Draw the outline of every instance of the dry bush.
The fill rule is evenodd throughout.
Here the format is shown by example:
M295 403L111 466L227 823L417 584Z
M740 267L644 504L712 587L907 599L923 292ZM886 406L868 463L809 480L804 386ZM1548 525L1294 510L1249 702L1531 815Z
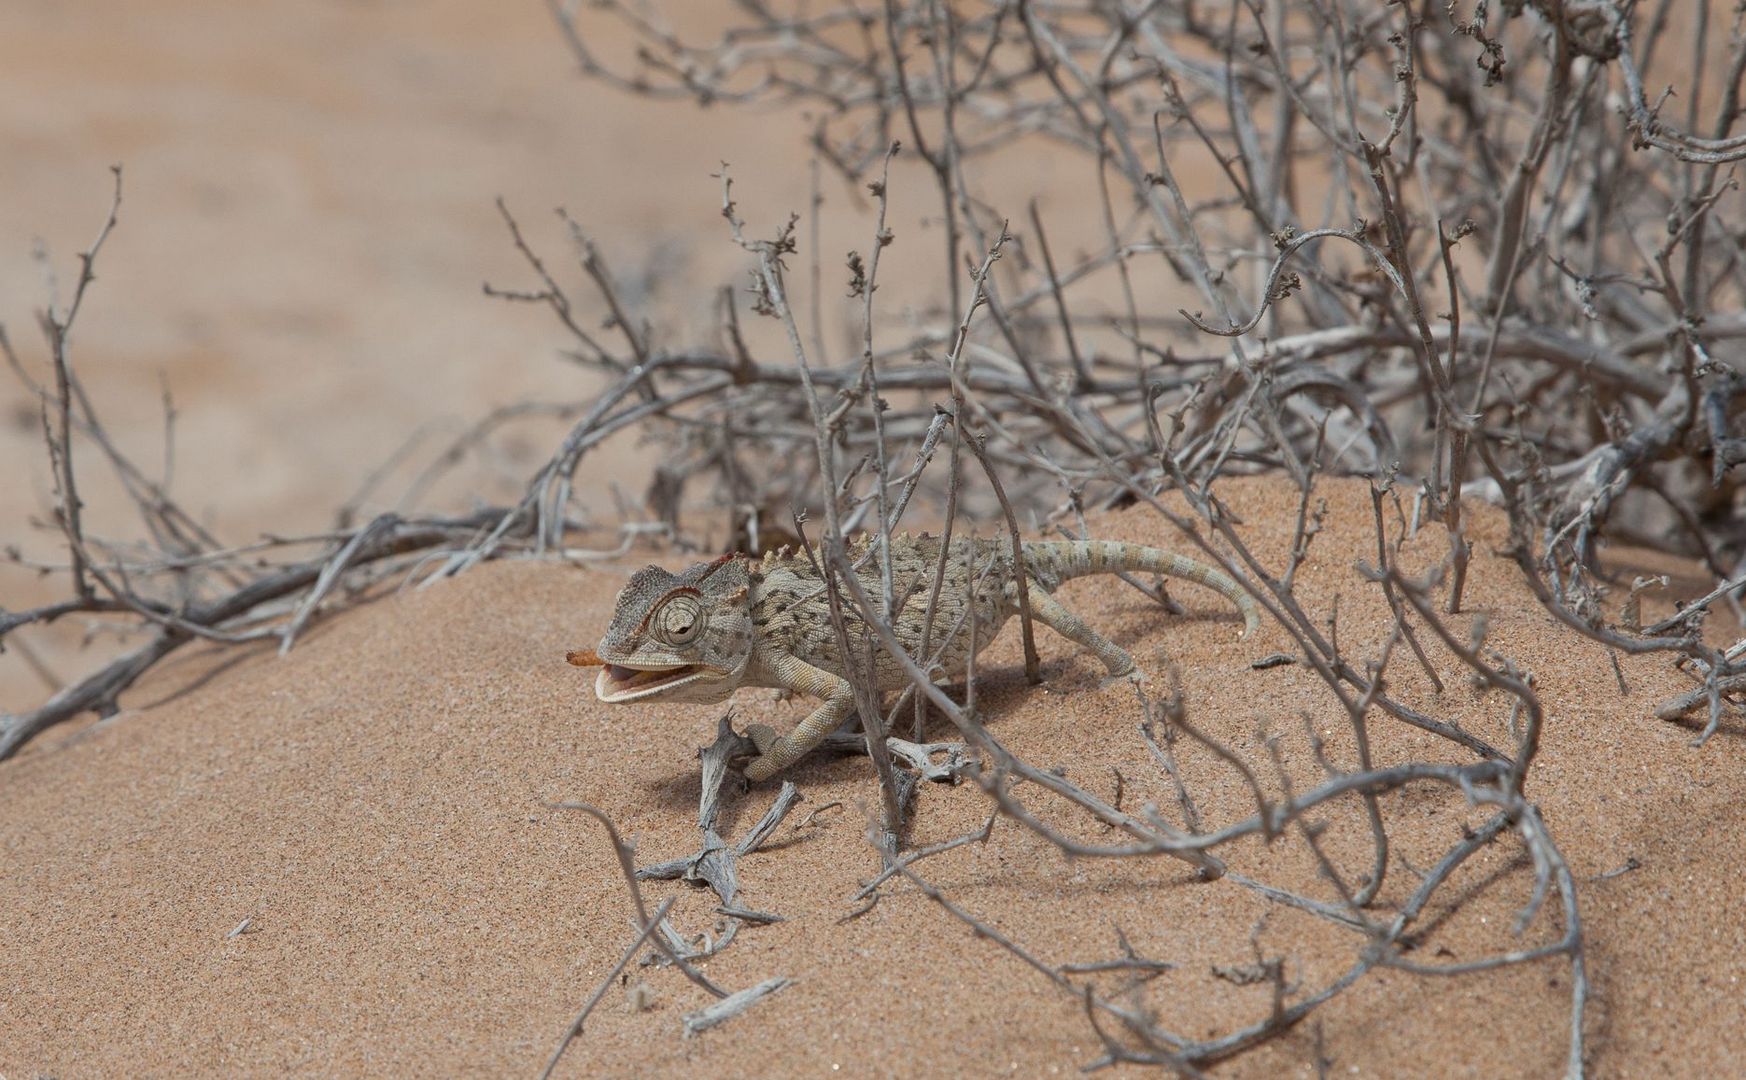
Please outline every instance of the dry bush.
M1571 966L1568 1072L1581 1074L1586 991L1577 885L1526 789L1544 718L1531 680L1460 621L1468 554L1463 507L1484 498L1508 512L1511 554L1544 604L1569 627L1623 653L1666 651L1694 675L1694 691L1661 707L1667 719L1698 713L1704 740L1732 710L1746 671L1700 636L1710 606L1735 604L1746 546L1737 522L1741 373L1727 352L1746 332L1735 127L1746 48L1721 4L1595 1L1135 0L737 4L735 24L698 42L641 2L549 3L584 76L622 91L720 107L807 106L811 147L844 183L869 193L865 243L827 273L798 216L760 233L743 222L726 168L720 182L726 237L746 251L750 294L721 293L719 341L680 350L655 344L639 312L626 310L602 252L568 224L592 296L569 296L505 209L532 285L492 292L549 308L574 338L571 358L606 375L606 387L515 505L455 517L390 515L313 540L319 550L260 570L205 535L150 482L131 483L157 552L151 557L82 534L73 447L96 446L128 478L81 391L65 343L78 303L45 319L57 383L40 388L74 591L65 603L0 617L0 633L75 612L127 612L142 620L147 642L40 708L8 719L0 755L77 711L103 709L152 662L190 639L290 641L321 603L395 569L435 581L497 554L561 550L576 524L571 483L588 451L618 431L657 432L665 449L647 503L662 532L682 540L725 518L739 547L800 538L827 571L844 656L893 649L890 590L871 596L849 570L846 536L860 530L885 540L908 514L951 528L1086 530L1085 511L1141 503L1169 522L1184 545L1248 584L1350 721L1338 751L1316 746L1321 773L1309 787L1204 735L1179 697L1139 704L1166 773L1176 744L1204 746L1255 794L1251 817L1214 825L1179 782L1180 817L1129 813L1013 753L933 683L927 657L906 658L916 693L955 724L966 749L942 768L935 749L881 737L898 722L860 679L861 720L885 798L875 842L887 867L1083 1001L1109 1061L1151 1062L1187 1073L1279 1034L1379 967L1452 975L1554 959ZM974 780L1001 812L1082 856L1184 859L1211 880L1227 874L1221 852L1250 835L1304 845L1322 872L1317 894L1238 882L1352 932L1352 967L1324 987L1294 987L1273 967L1274 1008L1196 1041L982 924L919 875L927 850L903 852L904 817L919 777ZM1378 543L1372 577L1394 616L1380 656L1353 659L1292 589L1319 525L1315 485L1328 474L1371 478ZM1551 919L1548 943L1439 968L1404 956L1418 916L1471 856L1509 836L1535 873L1521 925ZM936 306L895 330L878 305L893 175L932 186L941 223ZM1389 829L1378 796L1407 785L1440 787L1495 814L1385 906ZM1637 626L1636 588L1611 605L1596 553L1610 540L1649 544L1704 559L1719 588L1658 626ZM1424 644L1453 653L1509 716L1502 747L1394 697L1383 673L1414 662L1435 682ZM1083 258L1052 246L1036 205L1002 206L993 192L1029 154L1078 167L1097 241ZM1285 474L1302 492L1297 531L1283 559L1265 563L1218 498L1219 477L1261 471ZM1382 516L1391 500L1412 520L1445 524L1450 548L1435 580L1408 580L1393 564ZM862 303L858 349L834 356L822 346L817 291L844 287ZM1371 750L1378 714L1440 737L1441 755L1384 765ZM1319 845L1322 822L1351 814L1369 839L1359 866ZM729 856L653 869L706 876L732 905ZM602 19L627 25L638 45L622 58L592 46ZM1096 841L1060 824L1060 806L1120 836ZM706 852L724 770L717 762L705 791Z
M1348 752L1307 794L1194 729L1181 699L1143 704L1149 726L1204 743L1252 786L1255 816L1213 829L1178 779L1183 825L1131 815L1012 753L932 683L926 657L907 658L916 691L952 719L972 751L962 768L1007 813L1079 856L1184 858L1210 878L1225 873L1218 853L1243 835L1296 833L1322 866L1323 896L1245 883L1354 931L1354 966L1322 989L1278 986L1273 1011L1210 1041L1175 1036L1151 1014L1099 994L944 898L899 850L913 773L891 767L879 736L898 720L862 685L860 717L885 790L885 820L874 834L888 867L1083 1001L1111 1060L1155 1062L1187 1071L1269 1039L1380 965L1445 976L1562 956L1573 968L1567 1071L1583 1072L1584 969L1576 884L1525 790L1544 718L1530 677L1437 612L1461 613L1467 561L1463 501L1484 497L1507 509L1513 556L1542 601L1566 624L1620 652L1673 652L1704 685L1660 710L1668 719L1708 706L1700 742L1715 731L1739 676L1698 634L1711 602L1734 600L1745 553L1735 521L1739 372L1717 353L1742 334L1739 196L1730 163L1746 154L1734 128L1746 51L1733 24L1725 58L1711 57L1711 8L1544 0L1499 5L1384 3L897 3L829 8L742 4L740 23L698 44L640 4L560 5L550 6L585 75L632 93L741 105L804 102L815 152L877 204L866 245L847 257L848 290L864 300L860 357L844 361L807 345L791 294L799 215L766 238L748 239L724 171L722 213L755 264L751 309L782 324L791 359L759 362L727 297L721 352L656 358L623 377L658 400L710 387L663 472L662 505L676 528L680 488L713 492L753 546L789 505L823 515L818 547L843 648L900 650L889 628L890 594L870 596L848 566L845 534L862 527L886 539L921 482L940 497L947 531L1000 507L1016 541L1019 516L1083 533L1085 508L1147 503L1223 569L1248 581L1349 716ZM1404 958L1407 929L1467 858L1506 831L1527 851L1536 881L1518 931L1555 895L1562 929L1549 944L1440 968ZM1317 529L1315 481L1326 473L1370 476L1375 489L1376 581L1395 616L1387 646L1360 665L1341 654L1325 613L1305 611L1291 585ZM942 308L928 329L890 336L875 310L892 159L901 149L927 165L943 222ZM1380 904L1390 847L1378 795L1407 784L1444 785L1497 815L1444 856L1409 895ZM1613 538L1701 556L1721 583L1713 595L1644 632L1637 624L1637 585L1609 621L1597 548ZM990 192L1013 160L1044 153L1077 161L1105 228L1098 251L1069 263L1052 252L1038 207L1003 207ZM1383 672L1408 651L1439 686L1420 639L1435 640L1506 701L1515 745L1501 749L1391 696ZM1283 564L1263 565L1217 499L1219 475L1281 471L1302 490L1298 529ZM1411 518L1445 524L1450 548L1437 580L1406 580L1392 564L1382 505L1410 487ZM1372 757L1370 723L1377 712L1442 736L1459 755L1382 767ZM1021 780L1124 832L1122 844L1092 843L1051 824L1012 789ZM1368 823L1373 861L1354 871L1316 841L1334 804ZM591 23L623 20L641 41L622 67L590 47ZM1679 91L1647 97L1651 73L1689 62ZM1192 298L1174 317L1147 301L1174 286ZM1191 199L1181 177L1220 176L1214 196ZM1158 497L1182 492L1194 515L1171 512Z

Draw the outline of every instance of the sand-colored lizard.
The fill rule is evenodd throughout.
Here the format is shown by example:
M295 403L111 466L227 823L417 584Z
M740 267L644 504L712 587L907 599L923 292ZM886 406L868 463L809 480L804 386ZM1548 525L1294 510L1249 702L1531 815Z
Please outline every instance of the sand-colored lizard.
M820 573L809 553L784 550L763 556L727 555L674 574L651 565L636 573L618 595L614 618L596 650L572 652L568 659L577 665L603 665L594 689L602 702L720 702L742 686L780 688L824 699L787 737L762 724L747 730L761 753L744 770L750 780L765 780L801 758L854 713L855 704ZM926 632L941 681L963 676L972 649L984 649L1021 607L1008 541L954 539L930 630L926 617L941 541L923 534L893 536L890 555L897 608L892 627L906 651L919 658ZM1166 574L1208 586L1233 602L1244 616L1244 638L1258 625L1254 599L1226 574L1162 549L1112 541L1035 541L1021 543L1032 618L1095 653L1113 678L1139 675L1131 655L1089 627L1050 595L1066 580L1092 574L1126 572ZM849 552L868 595L881 596L879 558L862 539ZM895 690L910 684L897 660L876 649L875 677L879 690Z

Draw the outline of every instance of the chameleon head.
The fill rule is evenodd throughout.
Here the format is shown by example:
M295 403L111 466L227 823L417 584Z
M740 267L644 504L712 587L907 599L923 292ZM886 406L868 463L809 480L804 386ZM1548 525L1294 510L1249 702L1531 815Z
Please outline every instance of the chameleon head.
M733 555L696 565L677 575L651 565L633 576L618 596L614 617L593 658L603 665L595 685L597 697L606 703L626 703L650 699L684 702L714 702L724 700L737 688L750 656L753 639L747 567L743 558Z

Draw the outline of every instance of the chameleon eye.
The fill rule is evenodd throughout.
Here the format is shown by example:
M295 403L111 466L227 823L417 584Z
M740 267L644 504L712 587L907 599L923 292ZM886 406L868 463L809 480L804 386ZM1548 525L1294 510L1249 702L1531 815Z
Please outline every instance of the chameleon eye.
M673 598L662 608L657 625L659 636L667 643L677 645L686 644L695 638L702 627L703 615L700 605L694 596L683 594Z

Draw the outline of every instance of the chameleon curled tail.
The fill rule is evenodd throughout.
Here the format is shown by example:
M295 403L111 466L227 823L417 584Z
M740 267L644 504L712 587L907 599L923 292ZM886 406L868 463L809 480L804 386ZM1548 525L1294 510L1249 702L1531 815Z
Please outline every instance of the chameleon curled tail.
M1225 573L1169 551L1120 541L1035 541L1022 544L1027 575L1050 591L1064 581L1083 576L1123 572L1155 573L1194 582L1218 592L1236 606L1244 619L1243 640L1252 635L1258 627L1259 615L1255 601L1245 589Z

